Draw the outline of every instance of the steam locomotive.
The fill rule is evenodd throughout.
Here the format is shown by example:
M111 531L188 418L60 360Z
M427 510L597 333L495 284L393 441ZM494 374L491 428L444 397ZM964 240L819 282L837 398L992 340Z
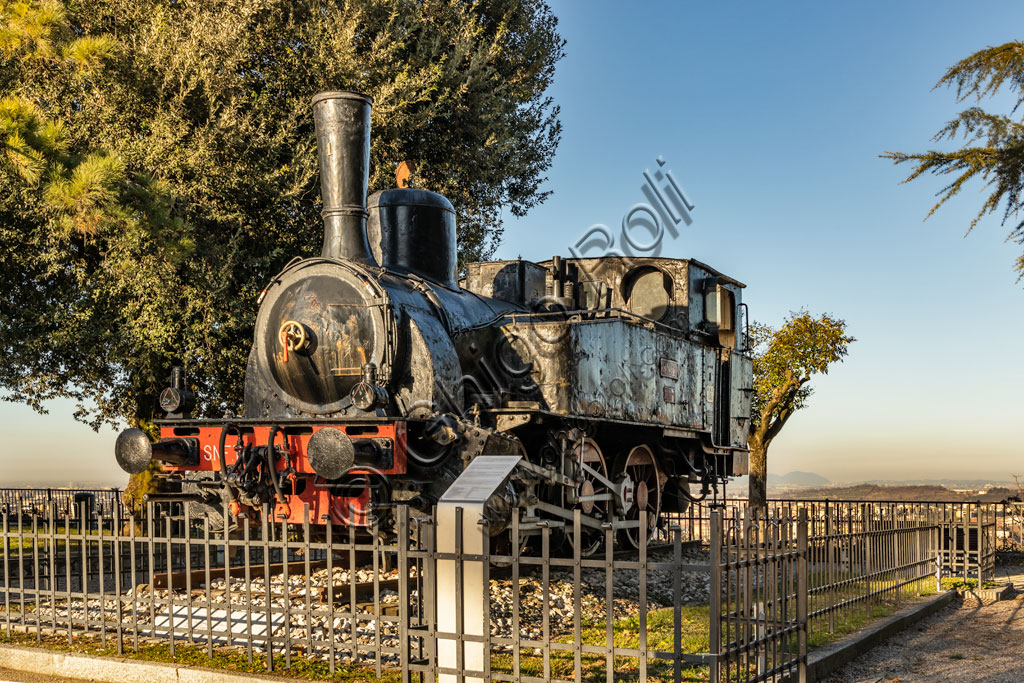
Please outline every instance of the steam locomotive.
M697 261L662 258L555 258L539 263L523 260L470 263L458 279L455 210L445 197L423 189L395 188L367 197L371 98L352 92L324 92L312 98L323 200L324 242L321 257L294 260L272 279L262 294L246 372L244 417L191 419L194 400L178 367L161 396L160 440L153 444L141 430L128 429L116 439L116 461L129 473L143 472L154 458L162 463L164 497L226 524L220 512L272 510L275 520L380 528L394 506L402 503L427 512L473 458L517 454L523 458L504 489L488 503L492 534L500 533L515 507L523 509L520 531L527 535L547 524L571 536L574 511L581 512L583 553L595 552L609 523L623 544L639 545L641 510L654 527L661 511L681 511L728 477L747 473L747 426L752 388L751 360L744 347L741 283Z

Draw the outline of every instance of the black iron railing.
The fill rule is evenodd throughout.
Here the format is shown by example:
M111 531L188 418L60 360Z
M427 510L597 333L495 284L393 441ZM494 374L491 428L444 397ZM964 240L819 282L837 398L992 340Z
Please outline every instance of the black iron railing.
M463 676L497 680L612 680L623 674L637 680L778 680L805 675L808 647L935 587L938 569L949 552L942 539L949 523L938 509L861 504L776 505L759 517L741 506L694 509L693 515L663 516L651 540L632 552L617 550L612 528L604 529L604 548L590 558L565 538L582 538L579 516L565 528L513 519L510 529L492 540L482 525L483 552L470 553L461 534L439 546L435 519L398 506L364 533L320 519L296 526L226 513L227 530L210 518L190 518L185 507L169 513L150 504L141 516L127 516L121 507L41 505L25 497L0 513L0 632L8 636L90 638L121 653L160 643L177 657L181 648L233 653L268 670L292 666L297 658L359 669L361 674L380 676L392 669L406 679L433 680L454 670L441 655L458 652ZM458 619L442 629L439 615L453 605L437 591L446 562L461 572L456 602L482 610L487 629L474 634ZM475 566L482 575L483 595L465 595L466 573ZM486 652L479 669L467 664L465 653L476 648ZM524 543L501 542L528 527L534 535ZM979 558L992 535L981 522Z

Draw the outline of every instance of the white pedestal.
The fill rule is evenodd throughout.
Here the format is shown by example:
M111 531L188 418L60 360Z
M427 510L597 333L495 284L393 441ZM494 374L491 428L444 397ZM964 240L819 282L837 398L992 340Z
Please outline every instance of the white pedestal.
M460 550L463 555L478 555L484 553L485 531L481 523L485 502L504 486L508 477L520 460L520 456L479 456L473 460L438 502L436 524L437 552L442 553L456 553L457 509L462 508L462 540ZM461 597L458 590L458 573L455 559L438 559L437 564L437 630L443 633L483 636L489 625L484 623L484 601L489 599L489 586L484 586L482 562L478 561L461 561ZM484 671L485 643L462 641L463 653L462 671ZM457 669L459 640L438 637L437 646L438 665L443 668ZM454 683L458 677L448 674L439 674L439 683ZM482 677L466 676L466 683L486 683ZM461 631L458 622L459 612L462 616Z

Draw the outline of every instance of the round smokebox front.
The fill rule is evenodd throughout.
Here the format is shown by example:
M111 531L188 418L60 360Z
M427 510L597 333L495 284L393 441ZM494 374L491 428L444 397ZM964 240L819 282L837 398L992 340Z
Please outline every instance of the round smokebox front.
M272 379L297 407L306 412L323 413L338 411L347 407L349 393L361 378L364 364L374 363L379 370L378 376L386 379L391 359L388 353L391 347L387 342L386 293L354 268L330 262L317 261L291 269L270 289L259 313L257 337L260 358Z

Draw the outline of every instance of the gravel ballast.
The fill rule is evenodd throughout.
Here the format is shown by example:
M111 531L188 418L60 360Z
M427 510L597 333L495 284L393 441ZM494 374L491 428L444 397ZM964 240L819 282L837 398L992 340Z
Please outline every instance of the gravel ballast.
M226 632L229 611L233 645L245 644L246 612L252 610L254 640L261 640L266 632L266 583L263 576L254 576L248 583L242 578L216 579L206 588L193 588L193 605L186 605L187 591L155 589L156 609L150 614L150 586L141 586L124 592L121 597L122 620L125 625L137 624L140 634L166 640L170 616L167 602L176 601L172 619L176 628L183 627L190 612L194 627L205 630L208 616L215 631ZM271 615L271 628L278 648L288 634L293 641L332 639L341 648L352 640L353 626L351 618L329 614L311 615L308 624L305 612L307 601L312 610L324 610L328 584L334 585L334 599L339 611L347 611L350 575L347 569L335 568L329 577L326 568L310 574L308 589L305 575L290 575L286 584L282 576L270 577L270 603L276 609L291 608L286 626L284 614ZM572 633L575 625L574 601L576 589L570 569L554 568L550 572L548 597L549 629L552 639ZM537 575L519 577L520 638L534 640L543 639L543 583ZM514 586L509 578L495 578L490 581L491 635L500 639L513 637ZM581 625L604 624L607 614L605 602L605 572L601 569L581 569ZM386 619L372 619L372 599L358 611L368 616L356 619L355 632L357 643L374 649L377 637L384 648L398 648L398 625ZM615 570L611 615L615 620L639 615L640 584L637 570ZM95 628L102 619L112 623L117 614L117 598L110 596L106 599L72 600L69 617L78 625L87 618ZM647 570L647 611L672 606L675 577L671 571ZM684 605L707 604L710 578L705 571L680 575L681 600ZM43 623L67 623L69 606L58 592L55 603L42 599L35 614ZM396 611L400 597L396 591L382 586L380 592L381 609ZM685 564L707 564L707 551L687 548L682 559ZM652 551L648 562L671 561L672 551ZM373 570L360 569L354 577L357 582L373 581ZM380 580L398 579L397 570L379 572ZM326 657L327 648L314 645L310 655ZM416 599L415 572L410 581L411 598ZM397 661L397 655L383 653L383 662ZM222 635L214 640L225 645L228 639ZM254 643L254 651L263 652L263 646ZM356 659L363 660L373 656L367 652ZM204 605L209 593L210 609Z

